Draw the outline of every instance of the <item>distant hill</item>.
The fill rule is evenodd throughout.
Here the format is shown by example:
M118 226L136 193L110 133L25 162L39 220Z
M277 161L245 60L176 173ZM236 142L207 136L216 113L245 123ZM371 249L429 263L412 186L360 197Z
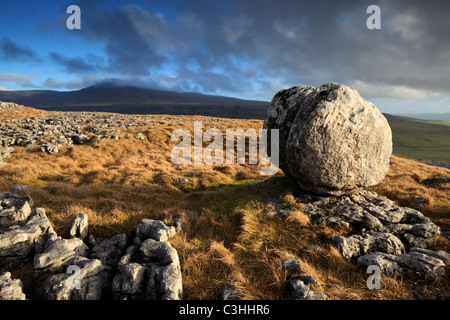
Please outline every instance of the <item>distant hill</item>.
M418 119L425 120L444 121L450 122L450 113L412 113L410 114L399 114L399 116L401 116Z
M101 83L79 90L66 92L47 90L0 91L0 101L10 101L30 107L52 111L89 111L110 112L128 114L160 114L183 115L200 115L231 118L258 119L263 119L270 102L245 100L221 96L207 95L189 92L182 93L136 87L127 85L121 86L108 83Z
M0 91L0 101L13 102L27 106L52 111L93 111L129 114L159 114L182 115L200 115L226 118L245 119L264 119L265 115L270 103L262 101L253 101L221 96L206 95L188 92L184 93L151 89L140 88L133 86L116 85L112 83L100 83L80 90L65 92L46 90L14 91ZM421 120L407 117L385 114L393 133L394 154L401 157L416 159L450 161L450 122Z
M384 114L388 121L393 133L393 144L394 154L401 157L416 159L446 161L450 161L450 123L442 121L439 123L432 121L426 121L405 117L395 116L388 114Z

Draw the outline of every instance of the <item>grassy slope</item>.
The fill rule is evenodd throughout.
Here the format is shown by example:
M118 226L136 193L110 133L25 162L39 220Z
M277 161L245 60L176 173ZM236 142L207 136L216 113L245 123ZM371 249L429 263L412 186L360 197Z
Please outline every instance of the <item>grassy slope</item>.
M398 156L413 159L422 159L431 160L450 161L450 123L419 120L405 117L393 116L386 114L386 116L393 132L393 140L394 154Z
M270 179L273 184L265 187L250 187L250 182L268 179L260 174L256 165L191 165L173 166L169 152L176 143L169 140L174 129L183 127L193 131L193 120L208 118L200 117L176 117L188 121L180 125L167 117L164 124L155 123L135 130L144 133L148 140L135 140L132 132L122 132L118 141L102 141L94 147L82 146L61 149L60 153L52 156L18 146L8 165L0 169L0 190L10 190L14 184L26 184L30 186L27 192L34 199L36 206L44 207L58 235L66 237L74 216L81 212L89 214L90 232L97 237L109 237L120 232L128 233L143 218L160 219L173 226L173 218L182 218L183 230L170 241L178 251L181 261L186 299L212 299L219 286L232 285L238 288L246 299L282 299L286 274L281 267L282 260L297 258L303 262L303 271L317 279L322 287L316 289L328 295L330 299L412 299L414 290L421 288L429 298L450 298L448 280L411 278L401 279L382 277L382 290L368 290L366 286L367 275L365 271L344 260L335 247L326 240L329 235L346 234L349 230L313 225L302 211L304 205L296 203L293 195L296 191L295 182L280 174ZM393 157L390 171L384 182L373 189L404 205L412 205L411 196L425 197L428 201L422 211L436 222L449 225L450 189L428 189L418 184L420 180L429 177L450 177L450 170L431 166L414 161ZM222 122L204 123L203 130L214 127L223 132L227 128L260 128L263 121L226 119ZM273 209L271 205L260 201L268 197L274 197L295 212L286 221L262 214ZM433 245L433 249L450 250L449 241L438 237ZM30 277L30 266L14 271L14 277ZM184 186L177 182L179 178L190 179ZM28 117L37 113L32 110L26 109Z

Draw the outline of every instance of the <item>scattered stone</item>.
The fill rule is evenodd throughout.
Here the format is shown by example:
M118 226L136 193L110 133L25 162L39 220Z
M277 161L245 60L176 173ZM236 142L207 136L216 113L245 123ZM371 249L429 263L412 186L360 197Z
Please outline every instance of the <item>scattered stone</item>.
M393 201L381 197L375 193L365 190L361 190L349 196L345 195L340 197L323 197L306 205L305 212L313 222L331 226L337 225L342 226L348 225L353 232L362 232L348 237L342 236L330 237L344 258L356 263L360 257L364 256L368 259L377 260L379 265L383 265L387 272L393 274L395 270L399 270L399 274L403 272L399 259L390 259L389 254L396 256L405 255L408 248L427 248L433 238L441 234L441 229L419 211L410 208L397 206ZM403 258L403 263L411 262L417 264L410 254ZM424 270L433 270L425 268Z
M174 221L175 227L177 232L181 232L182 230L182 223L181 218L175 218Z
M241 300L241 294L239 291L232 287L222 287L217 291L216 296L218 300Z
M90 260L83 257L76 257L72 260L71 265L79 268L76 279L73 279L71 273L61 273L47 277L39 288L38 292L38 298L46 300L98 300L106 298L109 296L109 286L111 275L111 267L106 266L96 259ZM70 280L79 281L79 284L74 283L70 284Z
M102 139L102 137L98 135L95 135L91 137L88 141L89 145L94 146Z
M411 248L409 252L411 253L415 252L425 254L430 256L441 260L444 262L450 261L450 254L444 251L434 251L422 248L413 247L415 248Z
M359 188L375 185L382 181L386 176L392 151L392 134L387 120L375 106L361 98L357 91L349 87L331 82L318 88L304 87L295 87L278 92L274 97L267 112L264 124L264 129L279 129L279 142L280 167L285 173L295 177L302 190L315 192L321 194L331 194L340 195L353 192Z
M320 285L317 280L315 280L312 276L305 274L296 274L292 276L291 279L296 279L301 280L304 284L308 285L312 285L320 287Z
M10 228L11 229L0 234L0 269L12 270L16 266L21 263L29 260L34 254L42 252L45 243L49 237L49 234L53 231L43 208L36 208L34 212L23 226L14 226Z
M20 279L11 279L11 272L5 272L0 275L0 300L26 300L26 296L23 292L23 287L22 283Z
M295 279L289 281L286 286L285 291L287 297L291 299L298 300L326 300L327 296L325 294L311 290L311 288L300 279Z
M4 102L0 101L0 113L7 111L10 111L21 112L21 108L18 104L11 102Z
M146 138L143 134L139 132L140 133L138 133L133 137L136 139L141 140L145 140Z
M72 142L79 145L84 144L89 142L89 137L85 134L75 134L71 136L71 139L74 141Z
M389 275L397 275L402 276L409 270L420 273L421 275L425 275L429 274L437 276L441 276L445 274L445 265L444 261L440 259L427 254L421 253L417 251L411 251L407 254L396 255L379 252L364 255L358 258L357 264L366 267L370 265L377 265L384 274Z
M44 152L46 152L51 155L59 152L59 150L57 146L53 144L47 143L48 144L43 144L41 147L41 151Z
M10 158L12 154L15 150L14 148L10 147L6 147L4 148L0 148L0 168L6 165L7 164L3 161L6 159ZM0 144L1 146L1 142Z
M98 259L105 265L113 266L117 265L125 250L128 242L126 235L122 233L115 236L109 239L102 240L96 245L92 248L91 258Z
M188 183L190 181L188 179L184 178L180 178L179 180L178 178L178 183L182 184L183 185Z
M292 210L288 209L277 209L277 211L264 212L262 213L268 216L277 216L284 220L290 216L292 212Z
M84 241L86 241L88 237L88 217L85 213L81 213L76 216L76 217L73 222L70 230L69 233L71 237L77 237Z
M450 178L428 178L419 182L419 184L423 185L429 188L439 188L446 185L450 184Z
M283 269L287 271L292 270L297 270L302 268L302 264L300 260L296 259L291 259L289 260L283 261L282 264Z
M177 252L168 242L147 239L138 246L133 245L128 248L126 253L120 260L118 266L118 272L114 278L112 287L114 299L126 299L177 300L182 299L183 294L181 268Z
M169 227L165 225L162 221L156 220L146 219L142 219L141 223L137 225L134 231L135 236L143 240L150 238L159 241L166 241L176 235L176 229L173 227Z
M31 214L33 204L29 196L17 196L16 194L7 192L0 192L0 227L9 227L13 225L24 223L28 219Z
M71 263L72 258L79 256L87 256L89 252L89 249L80 238L73 238L71 239L56 239L55 241L51 241L50 245L46 246L46 250L43 252L34 256L34 263L35 273L39 275L45 273L62 273Z
M387 233L374 233L370 234L364 233L360 235L353 235L349 237L339 236L333 236L329 238L334 242L344 258L350 261L356 261L359 256L375 252L380 252L392 254L401 254L405 253L405 248L402 242L394 235Z

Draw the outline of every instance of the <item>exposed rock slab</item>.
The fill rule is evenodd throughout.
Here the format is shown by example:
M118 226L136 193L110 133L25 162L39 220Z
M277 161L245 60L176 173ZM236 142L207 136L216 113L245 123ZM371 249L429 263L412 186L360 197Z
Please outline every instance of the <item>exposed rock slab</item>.
M10 270L20 263L29 260L34 254L42 252L45 243L52 233L53 231L43 208L36 208L34 212L26 223L22 226L13 226L9 228L11 229L0 234L0 269L5 269Z
M0 192L0 227L10 227L10 226L24 223L29 217L31 215L33 202L29 196L17 196L16 194L8 192Z
M83 257L78 256L71 261L71 266L75 266L79 268L74 281L72 273L60 273L47 277L39 287L38 296L40 299L51 300L98 300L109 297L110 293L110 287L112 268L108 266L103 265L100 260L94 259L91 260ZM71 286L71 282L79 281L79 283L73 283Z
M346 236L333 236L329 238L336 246L343 256L348 260L363 266L376 265L387 274L403 275L409 270L423 274L443 275L445 262L449 260L450 255L442 251L433 251L426 249L432 239L441 233L440 228L420 212L414 209L398 206L392 201L367 190L361 190L351 195L338 197L316 197L314 201L306 206L305 213L316 223L332 226L339 226L348 228L357 234ZM305 197L298 199L304 202Z
M162 221L149 219L142 219L141 223L137 225L134 231L135 236L141 239L146 239L150 238L159 241L166 241L171 238L176 234L176 230L174 226L169 227L165 225Z
M26 296L23 292L23 286L21 280L17 279L11 279L11 272L5 272L0 275L0 300L26 300Z
M113 293L115 299L126 299L177 300L181 299L183 295L181 270L178 255L175 249L167 242L147 239L138 246L133 245L127 249L127 253L120 260L118 266L118 272L114 278L112 287Z

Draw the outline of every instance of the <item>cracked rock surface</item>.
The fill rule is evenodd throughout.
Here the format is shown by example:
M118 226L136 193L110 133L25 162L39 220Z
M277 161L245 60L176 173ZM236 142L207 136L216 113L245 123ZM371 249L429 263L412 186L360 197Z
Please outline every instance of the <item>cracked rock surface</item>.
M374 192L366 190L361 190L352 195L337 197L318 197L306 206L305 213L316 223L331 226L341 226L350 228L352 234L348 236L330 236L329 238L336 246L345 259L363 266L376 265L387 274L394 274L403 275L408 270L424 274L442 275L444 273L445 263L450 260L450 255L442 251L433 251L426 249L433 238L441 234L440 228L420 212L412 208L396 206L395 202L380 196Z
M2 225L0 232L0 299L13 300L35 299L54 300L144 299L163 300L181 299L183 295L182 277L180 263L177 251L167 241L175 235L176 227L167 226L161 221L144 219L134 228L131 240L124 234L119 234L108 239L95 239L88 234L88 216L80 213L75 219L70 232L71 239L64 239L57 235L51 226L43 208L36 208L32 211L33 201L29 196L20 196L7 192L0 192L0 214ZM32 291L24 293L20 279L11 279L11 270L25 263L33 266Z

